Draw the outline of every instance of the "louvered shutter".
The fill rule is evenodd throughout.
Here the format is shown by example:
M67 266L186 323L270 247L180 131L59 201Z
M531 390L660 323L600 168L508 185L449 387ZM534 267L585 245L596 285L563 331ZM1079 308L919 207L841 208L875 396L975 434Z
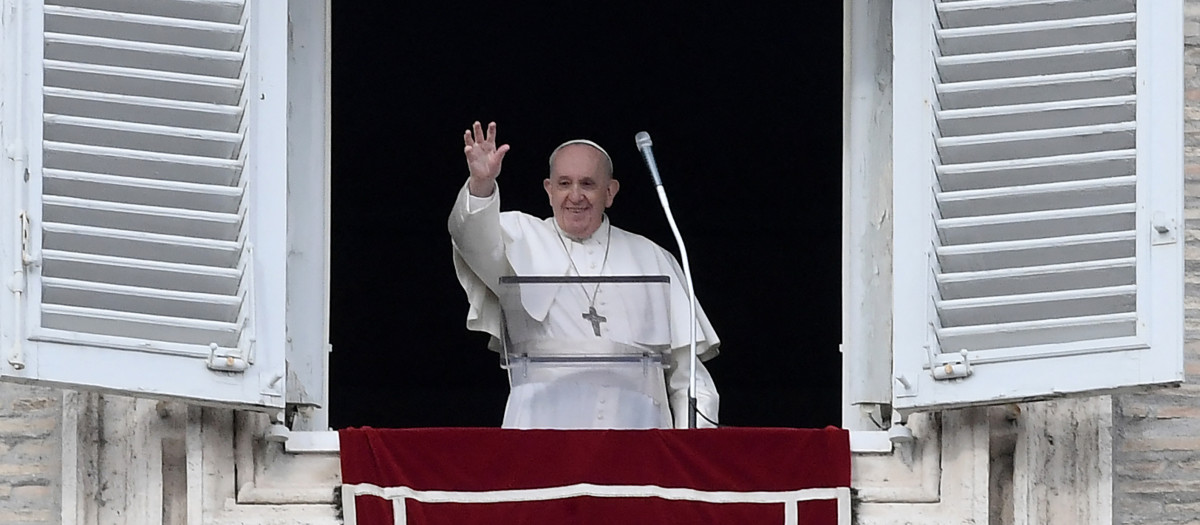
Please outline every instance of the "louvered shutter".
M242 406L284 406L286 215L286 3L231 0L53 0L19 3L24 12L26 100L24 135L30 176L17 207L26 217L24 297L18 296L18 326L3 371L7 379L53 383Z
M894 342L895 405L903 411L1037 398L1142 385L1179 383L1182 379L1182 7L1178 0L914 0L894 3Z

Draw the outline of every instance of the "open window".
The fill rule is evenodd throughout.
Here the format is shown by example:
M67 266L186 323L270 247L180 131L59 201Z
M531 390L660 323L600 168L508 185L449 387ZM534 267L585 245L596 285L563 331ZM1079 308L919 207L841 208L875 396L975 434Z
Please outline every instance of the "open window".
M1182 380L1183 271L1182 12L1177 2L1120 0L995 2L925 0L893 3L893 156L894 254L893 318L894 407L904 411L1017 401L1138 386L1177 384Z

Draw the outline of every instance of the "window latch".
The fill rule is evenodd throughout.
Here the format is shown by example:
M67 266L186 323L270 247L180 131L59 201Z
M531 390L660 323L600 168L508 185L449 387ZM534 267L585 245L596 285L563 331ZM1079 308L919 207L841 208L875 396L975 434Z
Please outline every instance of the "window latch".
M237 349L218 355L219 346L215 343L210 343L210 354L206 362L207 367L213 371L242 373L248 368L249 364Z
M957 356L939 356L938 362L931 364L931 369L932 375L935 380L943 380L960 379L968 377L973 373L969 359L968 351L963 348Z
M1153 227L1151 245L1157 245L1172 244L1176 241L1177 231L1178 227L1174 218L1167 219L1164 212L1156 211L1153 216Z

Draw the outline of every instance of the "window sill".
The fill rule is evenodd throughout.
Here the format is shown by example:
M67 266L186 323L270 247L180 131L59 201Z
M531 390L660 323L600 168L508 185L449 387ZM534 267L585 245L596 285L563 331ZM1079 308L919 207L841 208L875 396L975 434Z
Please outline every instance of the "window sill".
M287 433L284 448L285 452L293 454L332 453L338 453L340 448L338 432L334 431L294 431Z
M334 453L339 452L339 440L337 431L299 431L287 433L287 439L284 443L285 452L293 454ZM892 444L886 431L852 431L850 433L850 448L852 453L861 454L884 454L892 452Z
M893 445L890 439L888 431L862 431L850 430L850 445L851 453L856 454L890 454L893 450Z

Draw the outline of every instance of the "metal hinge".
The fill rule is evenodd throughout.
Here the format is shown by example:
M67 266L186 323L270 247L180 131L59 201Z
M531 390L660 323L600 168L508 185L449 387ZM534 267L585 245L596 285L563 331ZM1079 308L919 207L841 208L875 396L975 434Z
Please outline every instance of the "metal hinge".
M23 309L23 301L25 297L27 274L27 268L34 262L30 252L30 229L27 211L22 210L18 216L21 240L21 264L13 270L8 287L14 295L16 306L13 310L14 314L13 325L19 328L22 324L21 313ZM14 338L13 346L7 360L8 364L15 370L22 370L26 367L24 351L22 343L22 335Z
M937 362L931 362L931 371L932 375L935 380L942 380L959 379L969 377L973 372L971 367L967 349L962 349L957 357L952 357L945 355L938 356Z
M21 262L24 267L36 266L36 259L32 256L33 251L31 246L30 221L27 211L22 210L19 215L21 234Z

